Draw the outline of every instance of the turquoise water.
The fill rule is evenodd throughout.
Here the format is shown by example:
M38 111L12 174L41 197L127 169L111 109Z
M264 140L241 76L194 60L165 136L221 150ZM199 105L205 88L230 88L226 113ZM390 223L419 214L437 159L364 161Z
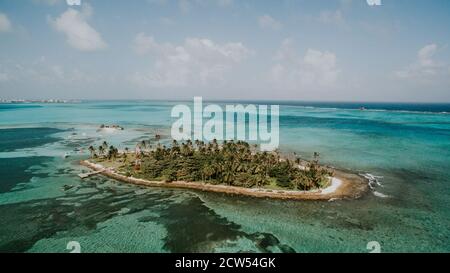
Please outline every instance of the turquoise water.
M123 101L93 101L76 104L0 105L0 252L70 252L66 248L68 241L79 241L82 252L367 252L367 242L378 241L383 252L450 252L450 240L450 104L376 104L280 102L280 149L287 153L295 152L304 158L311 158L313 152L319 152L323 163L373 177L370 192L359 200L338 200L331 202L298 202L258 199L192 191L137 187L121 184L100 176L81 181L76 174L86 170L77 164L78 160L87 157L86 147L92 144L99 145L104 139L120 148L133 147L137 141L150 138L156 133L163 135L163 142L169 142L170 111L175 102ZM125 130L110 133L96 130L100 124L120 124ZM363 105L367 111L358 110Z

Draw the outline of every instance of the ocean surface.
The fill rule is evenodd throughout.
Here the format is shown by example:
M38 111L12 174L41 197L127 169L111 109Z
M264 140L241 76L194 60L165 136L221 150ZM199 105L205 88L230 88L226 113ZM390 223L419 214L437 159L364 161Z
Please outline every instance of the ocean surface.
M81 252L369 252L368 243L374 241L379 242L382 252L450 252L450 104L329 103L309 102L257 102L263 104L280 104L280 151L287 153L295 153L309 160L315 151L320 153L322 163L370 177L371 191L358 200L310 201L284 201L243 197L176 189L144 188L122 184L99 175L82 181L76 174L87 170L77 164L79 160L88 157L87 147L92 144L98 145L104 140L121 148L128 147L133 148L138 141L151 138L157 133L163 136L162 142L170 142L169 128L174 120L170 116L171 108L178 102L156 101L89 101L75 104L0 104L0 252L70 252L66 245L72 241L80 242ZM97 130L100 124L118 124L126 128L122 131L106 132Z

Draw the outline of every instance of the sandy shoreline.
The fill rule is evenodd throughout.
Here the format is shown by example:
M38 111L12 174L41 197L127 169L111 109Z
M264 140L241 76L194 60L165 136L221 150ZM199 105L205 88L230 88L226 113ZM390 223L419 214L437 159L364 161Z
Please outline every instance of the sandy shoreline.
M368 184L365 179L355 174L345 173L341 171L335 170L335 175L332 179L330 186L322 190L305 191L279 190L245 188L233 186L221 185L215 185L199 182L195 182L175 181L170 183L161 181L152 181L126 176L118 173L99 164L93 163L87 160L82 160L80 164L95 171L101 171L100 174L119 181L141 186L190 189L213 192L240 195L262 198L270 198L292 200L332 200L348 198L353 199L361 197L368 189Z

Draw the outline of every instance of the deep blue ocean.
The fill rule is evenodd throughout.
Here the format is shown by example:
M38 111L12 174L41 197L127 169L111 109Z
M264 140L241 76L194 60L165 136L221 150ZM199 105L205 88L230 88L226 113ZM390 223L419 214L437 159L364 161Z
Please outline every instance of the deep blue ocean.
M77 161L88 157L87 146L100 144L104 139L120 148L133 147L138 141L149 138L157 133L163 136L163 142L170 143L171 110L174 105L183 102L163 101L85 101L80 103L66 104L0 104L0 252L68 252L66 246L69 241L79 241L83 252L368 252L367 243L373 241L379 242L383 252L450 252L450 104L365 103L273 101L242 102L240 103L280 104L280 150L285 153L295 153L306 159L312 158L314 152L320 152L322 163L369 177L371 191L358 200L336 200L332 202L267 200L193 191L137 187L121 184L100 175L81 181L77 174L85 170ZM126 130L109 132L98 130L100 124L119 124Z

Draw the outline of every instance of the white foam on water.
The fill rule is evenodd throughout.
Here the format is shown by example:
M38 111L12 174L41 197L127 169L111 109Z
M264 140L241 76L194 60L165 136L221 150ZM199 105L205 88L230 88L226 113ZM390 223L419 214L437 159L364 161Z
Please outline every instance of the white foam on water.
M369 173L360 173L360 175L367 179L368 179L369 183L369 187L373 190L376 186L383 187L383 186L380 181L383 177L384 176L376 176Z
M387 198L391 196L387 195L386 195L377 191L374 191L373 194L378 197L383 198Z
M381 198L387 198L391 196L382 193L376 190L377 187L383 187L383 186L380 181L383 177L384 176L378 176L368 173L361 173L360 175L367 179L368 179L369 183L368 184L374 195Z

